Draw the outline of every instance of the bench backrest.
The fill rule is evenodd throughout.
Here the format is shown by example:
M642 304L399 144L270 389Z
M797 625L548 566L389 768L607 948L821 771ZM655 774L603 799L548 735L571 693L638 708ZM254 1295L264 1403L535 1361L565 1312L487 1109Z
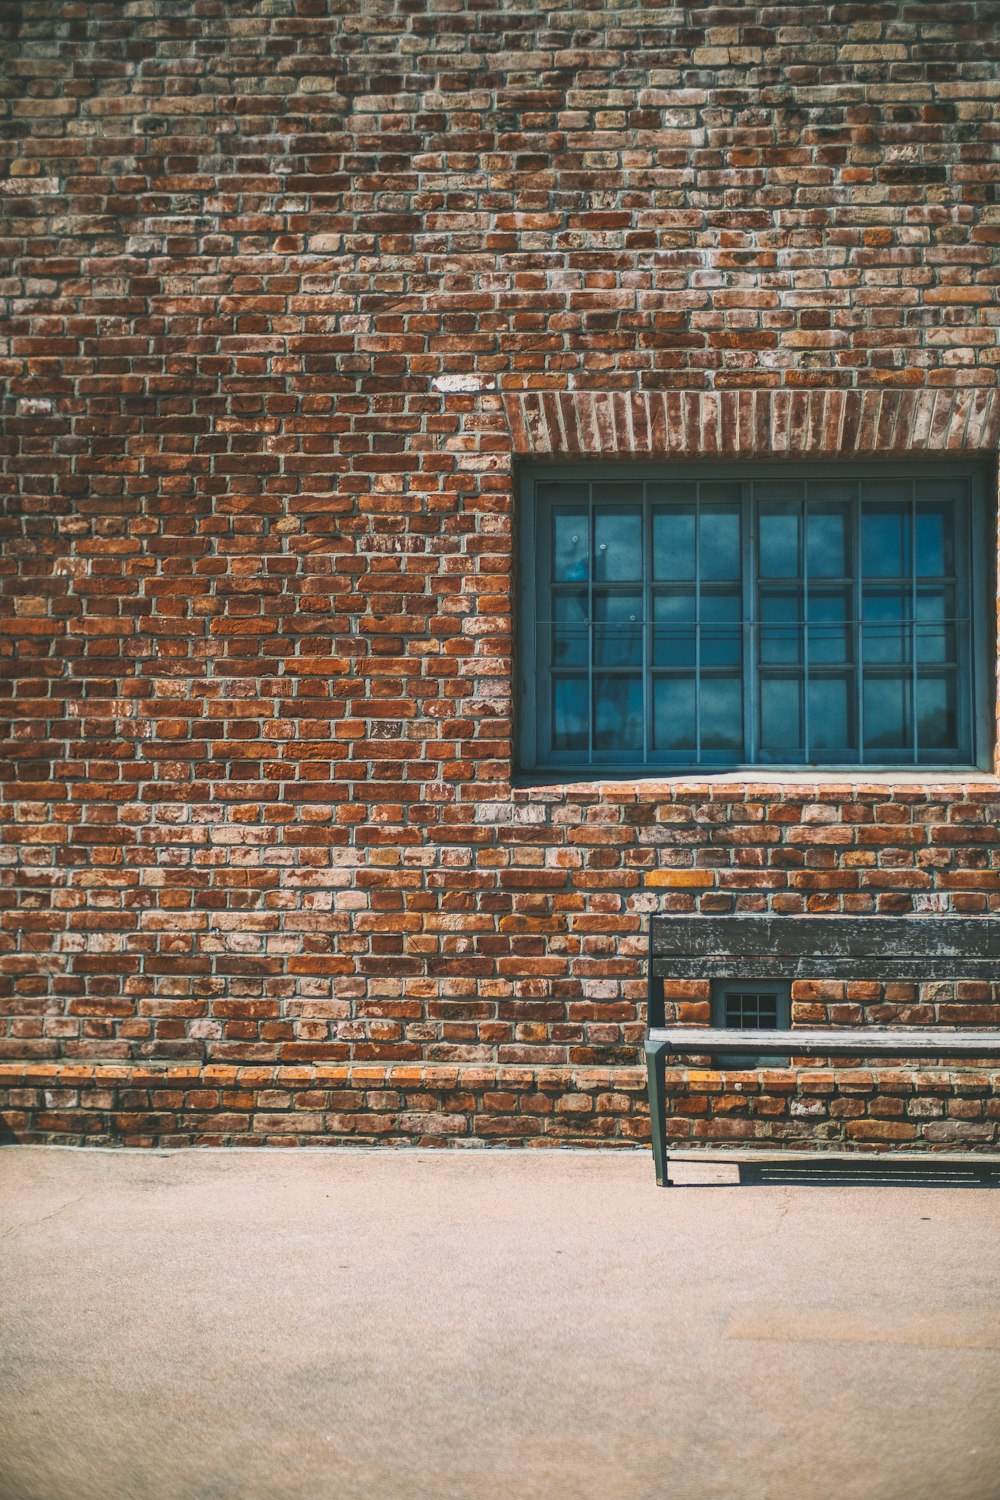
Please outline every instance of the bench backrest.
M888 982L973 979L1000 981L1000 918L944 916L773 916L759 915L711 916L667 914L652 916L650 926L650 983L648 1025L663 1025L662 981L724 978L823 979Z

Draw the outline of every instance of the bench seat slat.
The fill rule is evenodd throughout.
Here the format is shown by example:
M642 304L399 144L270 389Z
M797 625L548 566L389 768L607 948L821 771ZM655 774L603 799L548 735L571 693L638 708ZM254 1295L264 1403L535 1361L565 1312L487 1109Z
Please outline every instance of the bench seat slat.
M886 1030L871 1028L745 1030L689 1026L679 1027L650 1027L648 1034L649 1045L665 1045L668 1052L693 1054L717 1052L760 1054L815 1055L867 1055L1000 1057L1000 1031L936 1030Z

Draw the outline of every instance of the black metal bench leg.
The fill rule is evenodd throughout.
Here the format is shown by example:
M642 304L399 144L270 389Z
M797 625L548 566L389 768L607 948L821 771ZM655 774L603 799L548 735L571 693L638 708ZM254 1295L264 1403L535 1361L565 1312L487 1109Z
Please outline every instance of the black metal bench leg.
M646 1042L645 1047L652 1141L652 1146L657 1185L669 1186L667 1153L665 1132L666 1118L665 1085L666 1044Z

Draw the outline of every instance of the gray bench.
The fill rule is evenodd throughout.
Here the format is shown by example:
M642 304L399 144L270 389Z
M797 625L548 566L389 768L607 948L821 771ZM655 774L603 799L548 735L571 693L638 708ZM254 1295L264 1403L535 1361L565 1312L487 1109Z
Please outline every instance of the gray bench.
M666 1069L668 1057L715 1054L796 1057L866 1057L976 1059L1000 1058L1000 1030L912 1029L839 1026L825 1030L800 1028L756 1030L666 1024L663 981L838 979L866 981L1000 980L1000 918L808 916L799 917L658 915L651 918L647 1028L645 1045L656 1183L669 1186L666 1140ZM796 1161L835 1153L794 1151Z

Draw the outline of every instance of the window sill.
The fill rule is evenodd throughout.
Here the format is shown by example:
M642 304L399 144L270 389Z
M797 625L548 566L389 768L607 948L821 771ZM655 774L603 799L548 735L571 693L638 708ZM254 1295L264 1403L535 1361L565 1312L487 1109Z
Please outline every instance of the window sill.
M826 797L862 792L884 793L916 791L930 795L939 790L944 797L1000 792L1000 775L973 767L935 771L875 770L848 768L725 771L698 774L606 776L518 777L512 783L512 796L515 801L548 801L627 796L644 802L661 795L665 797L701 793L709 797L736 790L744 797L766 795L774 789Z

